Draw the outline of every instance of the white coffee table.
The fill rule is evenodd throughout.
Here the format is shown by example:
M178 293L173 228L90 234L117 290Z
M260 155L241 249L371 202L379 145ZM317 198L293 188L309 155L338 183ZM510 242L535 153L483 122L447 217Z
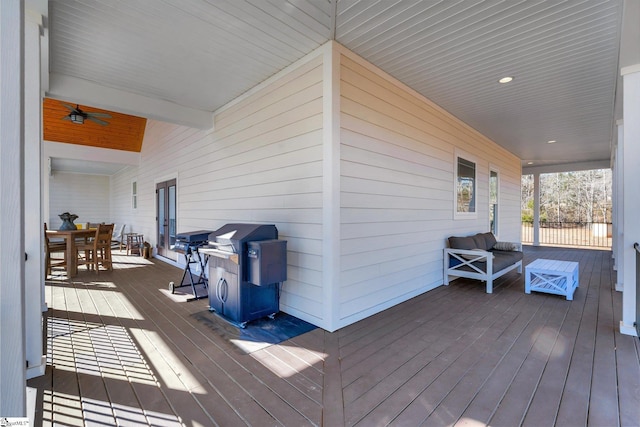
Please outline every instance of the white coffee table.
M525 293L529 294L533 291L542 292L551 294L564 295L567 300L573 300L573 294L575 290L579 285L579 263L574 262L544 259L537 259L525 267Z

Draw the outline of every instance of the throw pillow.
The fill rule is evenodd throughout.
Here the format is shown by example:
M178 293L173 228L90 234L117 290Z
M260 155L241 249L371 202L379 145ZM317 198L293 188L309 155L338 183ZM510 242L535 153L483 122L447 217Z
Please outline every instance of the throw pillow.
M517 249L517 245L511 242L496 242L493 247L493 249L497 250L506 251L517 251L518 247Z

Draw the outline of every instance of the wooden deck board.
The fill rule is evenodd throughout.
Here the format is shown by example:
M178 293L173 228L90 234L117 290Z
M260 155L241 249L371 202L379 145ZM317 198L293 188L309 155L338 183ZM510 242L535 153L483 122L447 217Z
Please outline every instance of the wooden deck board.
M395 416L405 410L406 406L412 404L421 408L425 405L408 400L408 396L412 401L429 385L434 383L434 387L438 385L437 380L452 375L459 375L460 368L457 363L461 362L463 367L469 365L477 353L476 347L482 348L483 340L492 340L491 333L498 337L504 325L497 324L500 315L498 311L484 309L481 315L459 316L465 320L455 325L447 336L454 339L444 339L439 333L435 334L436 342L430 346L429 351L435 349L440 351L427 361L417 357L416 363L406 364L403 368L401 374L395 373L391 379L381 384L382 391L397 380L406 377L406 382L396 391L378 405L371 413L367 415L366 422L376 422L385 413L384 417ZM406 415L411 422L421 421L422 415ZM495 298L495 295L479 294L488 300ZM406 418L401 415L400 420ZM434 403L430 401L429 406Z
M553 301L545 300L534 302L530 307L522 311L517 325L513 328L512 344L503 355L500 362L483 385L481 389L463 413L461 418L475 420L481 423L488 423L496 411L523 363L532 345L531 340L535 335L536 331L540 331L544 326L546 319L550 313L553 305Z
M456 331L452 336L469 342L469 347L440 374L436 377L432 383L423 385L424 389L419 398L412 401L402 412L395 422L416 422L430 414L439 403L458 382L471 365L476 363L478 356L486 352L509 324L505 320L503 312L483 308L481 317L469 310L463 310L463 312L469 311L470 316L460 316L451 323L456 325ZM472 307L481 307L487 304L479 304L477 296ZM444 353L435 358L451 358L451 356ZM494 296L486 296L485 300L490 301ZM469 331L468 336L463 333ZM515 302L517 297L510 301Z
M619 425L616 364L615 355L615 344L614 331L618 326L613 323L613 305L611 291L604 284L611 283L611 277L605 277L611 267L604 261L599 275L600 283L599 290L598 319L596 325L596 343L594 351L594 362L592 382L597 383L598 387L593 389L590 398L588 424L593 425Z
M599 287L600 282L599 275L594 274L590 271L580 272L582 273L581 282L581 292L586 285L586 296L584 301L583 312L564 389L560 402L556 423L560 425L586 425L588 416L589 401L591 392L591 382L593 371L593 359L595 348ZM580 265L588 267L593 265L592 259L591 262L586 262Z
M38 391L38 425L249 425L417 425L430 426L453 425L611 425L634 426L640 418L640 340L620 334L621 296L614 289L615 277L609 251L525 247L525 265L538 257L580 262L580 285L571 301L549 294L524 294L524 277L513 271L495 281L493 294L485 294L483 282L461 279L330 334L318 329L285 342L246 354L199 319L208 314L206 299L187 302L175 302L165 291L170 278L179 278L182 271L165 263L117 254L113 272L88 273L83 268L72 283L60 277L47 285L49 347L47 375L29 381Z
M461 418L464 412L478 395L483 391L483 387L496 371L510 348L514 345L515 341L533 314L538 310L538 306L534 305L526 298L520 298L516 303L511 305L503 313L496 325L504 324L504 328L483 354L479 354L473 366L468 369L450 389L436 408L426 421L424 425L451 425Z

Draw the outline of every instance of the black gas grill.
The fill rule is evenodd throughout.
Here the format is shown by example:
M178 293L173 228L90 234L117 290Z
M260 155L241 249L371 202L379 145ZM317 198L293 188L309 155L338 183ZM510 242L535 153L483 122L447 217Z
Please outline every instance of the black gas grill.
M210 234L208 245L200 248L200 252L209 256L209 278L211 285L208 289L210 310L215 312L224 318L241 327L245 327L247 322L267 316L273 317L279 310L279 284L286 280L286 240L278 240L278 232L275 225L263 224L227 224L218 230Z
M201 231L196 231L177 234L174 249L174 251L179 253L186 254L189 252L194 251L199 247L206 244L208 241L208 237L211 232L210 230L199 230Z
M174 249L175 252L183 254L185 258L185 266L182 278L179 285L176 286L173 281L169 283L169 291L173 294L175 289L184 286L191 286L193 294L195 299L203 298L207 295L197 295L196 286L201 284L208 288L208 283L205 272L208 256L199 254L199 248L207 244L210 230L195 231L177 234ZM194 277L191 267L192 264L198 264L200 267L200 276ZM189 279L188 284L185 279L188 277Z

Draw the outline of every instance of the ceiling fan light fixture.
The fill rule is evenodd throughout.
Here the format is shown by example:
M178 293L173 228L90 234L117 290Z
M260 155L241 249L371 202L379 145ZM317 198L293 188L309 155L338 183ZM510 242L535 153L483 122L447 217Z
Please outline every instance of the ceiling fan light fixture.
M75 112L73 112L69 114L69 117L72 123L81 124L85 123L84 122L84 116Z

